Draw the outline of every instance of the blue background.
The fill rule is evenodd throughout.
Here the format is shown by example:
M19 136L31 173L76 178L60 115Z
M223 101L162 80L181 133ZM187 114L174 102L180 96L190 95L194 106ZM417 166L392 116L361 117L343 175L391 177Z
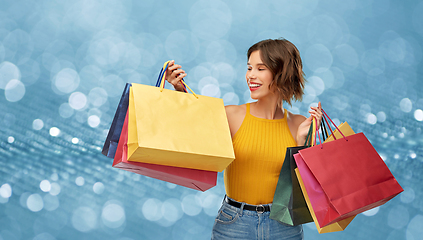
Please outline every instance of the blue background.
M387 204L359 215L343 232L318 235L313 223L304 226L306 239L395 239L418 240L423 236L422 144L423 98L422 92L423 1L373 0L309 0L295 1L281 0L269 1L247 0L220 1L78 0L69 1L51 0L30 1L0 0L0 240L30 239L34 240L75 239L209 239L214 219L224 194L223 178L220 172L217 186L204 193L112 168L112 160L103 156L100 152L125 83L132 82L153 85L164 61L175 59L188 73L187 82L196 93L223 98L226 104L241 104L251 100L245 83L246 53L249 46L262 39L283 37L293 42L300 50L308 83L303 101L286 107L292 112L307 115L308 107L321 101L327 112L337 123L348 121L356 132L364 132L391 170L405 191Z

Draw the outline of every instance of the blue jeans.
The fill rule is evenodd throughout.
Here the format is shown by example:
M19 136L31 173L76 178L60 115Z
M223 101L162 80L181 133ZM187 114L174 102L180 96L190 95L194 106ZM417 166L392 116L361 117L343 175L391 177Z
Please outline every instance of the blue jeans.
M269 218L270 212L258 213L260 212L245 210L243 208L245 203L239 208L230 205L224 201L215 220L212 232L211 240L237 239L241 239L245 240L249 239L260 240L269 240L273 239L284 240L303 240L303 230L301 225L297 226L289 226Z

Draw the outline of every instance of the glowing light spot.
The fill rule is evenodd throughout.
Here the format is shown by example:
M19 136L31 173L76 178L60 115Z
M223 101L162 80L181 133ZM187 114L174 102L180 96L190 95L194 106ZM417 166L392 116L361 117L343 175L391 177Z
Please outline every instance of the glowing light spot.
M32 126L34 130L41 130L44 126L44 122L40 119L35 119L33 122Z
M73 140L71 140L73 144L78 144L79 143L79 139L75 137L73 138L71 139Z
M419 109L415 110L414 114L414 118L418 121L423 121L423 110Z
M166 184L167 188L171 189L175 189L177 185L173 183L167 182Z
M103 222L107 227L112 228L119 228L125 221L125 212L121 204L116 201L108 201L110 202L106 202L104 207L103 208L101 217L102 217Z
M10 198L12 194L12 189L10 185L6 183L7 184L3 184L0 189L0 196L4 198Z
M379 112L375 115L377 116L377 121L383 123L381 122L385 122L386 118L386 114L383 112Z
M211 84L206 84L201 90L201 95L203 95L213 97L220 98L221 93L220 89L217 85Z
M88 117L88 122L89 126L93 128L97 127L100 123L100 118L98 116L94 115Z
M183 198L181 203L184 213L190 216L194 216L198 215L201 211L202 210L201 201L197 196L193 194L189 194Z
M101 106L107 101L108 97L108 93L102 88L97 87L90 90L90 91L88 95L88 100L92 106L99 107Z
M87 232L95 228L97 224L97 217L95 211L88 207L78 207L73 213L71 221L72 222L72 226L77 230L81 232Z
M51 188L49 192L50 195L56 196L61 192L61 188L59 184L57 183L51 183Z
M372 125L376 124L377 123L377 119L376 115L375 115L371 113L369 113L368 115L367 113L366 119L367 123L371 124Z
M406 203L406 204L409 203L413 202L415 199L415 192L412 188L408 187L405 187L403 192L400 194L400 198L401 202Z
M316 72L323 72L328 70L331 66L333 62L333 57L331 53L328 48L321 44L316 44L312 45L306 50L304 60L305 58L305 64L311 71Z
M315 87L309 86L311 85L306 85L304 89L304 94L305 92L303 100L304 103L311 103L315 100L316 96L316 92L314 88Z
M165 44L165 48L168 55L170 59L178 59L178 62L182 63L186 63L192 61L198 54L200 48L200 44L196 36L190 32L186 30L179 30L171 33L167 38Z
M210 216L214 216L220 207L219 198L221 198L212 193L209 193L207 196L206 194L202 200L202 206L205 213Z
M142 212L145 218L150 221L157 221L161 219L162 218L162 214L161 209L162 203L160 200L152 198L150 198L143 204L142 208Z
M69 68L65 68L56 74L56 75L54 79L54 85L57 89L58 90L63 93L70 93L74 91L78 87L80 82L80 78L78 74L74 69Z
M238 95L233 92L228 92L230 93L226 93L222 98L224 102L225 105L237 105L239 104L239 100L240 100L238 96Z
M75 92L71 94L68 101L70 107L76 110L80 110L84 108L86 106L87 102L87 98L86 98L85 94L84 94L80 92Z
M74 112L74 110L68 103L64 103L62 104L61 104L59 108L59 112L60 116L64 118L68 118L72 116Z
M359 64L359 58L357 53L355 49L351 46L347 44L342 44L335 47L334 51L334 55L344 64L348 67L347 70L352 70L356 68Z
M5 94L6 100L10 101L11 102L16 102L20 100L24 97L26 91L25 89L25 85L20 81L16 79L12 79L14 80L9 81L6 86L5 89Z
M58 181L59 177L58 179L58 174L57 173L53 173L50 178L51 178L52 181Z
M417 156L418 155L414 152L412 152L408 155L410 155L410 158L415 159Z
M44 192L49 192L51 189L51 185L49 181L48 180L45 180L41 181L40 185L40 189Z
M21 78L21 74L19 68L14 64L10 62L6 61L0 64L0 89L5 89L7 84L12 80L14 79L16 80L20 80Z
M423 227L422 229L423 223L423 215L419 214L417 214L410 222L407 227L406 232L406 240L414 240L421 239L421 238L423 235Z
M56 127L52 127L51 129L50 127L49 134L54 137L60 136L58 135L61 133L60 129L59 129Z
M311 83L315 91L316 96L318 96L323 93L323 92L325 89L325 85L323 81L320 77L314 76L313 76L308 79L307 79L309 83Z
M33 194L29 196L26 202L26 204L29 210L30 210L33 212L38 212L42 210L44 206L44 203L42 197L38 194Z
M105 188L103 183L99 182L97 182L93 185L93 189L94 193L98 194L102 194L103 193Z
M402 111L407 113L411 111L412 109L412 103L410 99L406 98L405 98L400 101L400 107Z
M373 216L377 214L379 210L379 207L374 208L367 211L363 212L363 215L367 216L370 217L368 216Z
M77 177L75 181L76 185L81 186L83 186L85 182L84 178L80 176L78 177Z
M195 3L191 8L189 14L189 22L194 34L203 39L210 40L216 40L226 35L229 30L231 26L232 20L232 16L231 11L228 6L224 2L217 0L213 1L213 4L206 0L200 0Z
M7 140L9 144L10 143L12 143L16 140L15 139L13 136L9 136Z
M163 218L171 223L175 222L181 218L183 214L181 207L180 209L181 203L178 199L167 199L162 205L161 209L163 217Z

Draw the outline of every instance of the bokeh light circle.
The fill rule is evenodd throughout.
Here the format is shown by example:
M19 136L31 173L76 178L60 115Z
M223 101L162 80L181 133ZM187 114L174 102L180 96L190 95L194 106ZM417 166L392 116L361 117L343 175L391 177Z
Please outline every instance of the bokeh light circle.
M73 92L69 97L69 98L68 102L70 107L76 110L80 110L86 107L87 102L87 98L84 93L78 92Z
M227 4L219 0L215 0L211 2L207 0L200 0L195 3L191 8L189 14L189 23L191 27L193 33L200 38L207 40L216 40L225 36L228 32L231 26L232 20L232 14L230 9Z
M10 101L11 102L16 102L22 99L24 96L26 92L26 89L24 84L20 81L16 79L13 79L7 83L5 87L5 94L6 100Z
M173 32L168 36L166 40L165 45L166 52L169 58L175 60L176 63L186 63L192 61L198 54L200 49L200 45L199 41L196 36L192 33L186 30L178 30Z
M77 230L81 232L87 232L96 228L97 224L97 216L93 209L92 209L88 207L80 207L73 211L73 212L71 220L72 226Z
M304 55L303 60L305 64L311 71L316 72L323 72L328 70L332 65L333 61L333 57L331 53L327 47L321 44L314 44L307 48Z
M125 216L125 212L120 202L113 200L106 202L103 208L101 217L103 222L107 227L112 228L119 228L124 223L126 218Z
M6 85L12 80L14 79L19 80L21 79L21 73L18 67L14 64L10 62L6 61L0 64L0 89L5 89Z
M28 198L26 202L26 204L29 210L30 210L33 212L37 212L41 211L44 207L44 202L42 198L39 194L31 194Z
M33 122L32 126L34 130L41 130L44 126L44 122L40 119L35 119Z

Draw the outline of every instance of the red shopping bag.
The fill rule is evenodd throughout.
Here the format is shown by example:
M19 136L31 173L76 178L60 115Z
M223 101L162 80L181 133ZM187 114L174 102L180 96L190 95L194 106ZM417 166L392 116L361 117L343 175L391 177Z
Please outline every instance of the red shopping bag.
M358 214L381 205L385 203L403 191L402 187L398 183L384 162L363 133L358 133L349 136L301 150L294 156L301 176L308 194L320 226L322 227ZM326 116L328 115L323 111Z
M125 119L115 156L113 164L113 167L118 168L146 176L169 182L190 188L201 191L205 191L216 185L217 176L217 172L208 171L168 166L144 163L127 161L127 157L128 123L128 114L127 112Z

